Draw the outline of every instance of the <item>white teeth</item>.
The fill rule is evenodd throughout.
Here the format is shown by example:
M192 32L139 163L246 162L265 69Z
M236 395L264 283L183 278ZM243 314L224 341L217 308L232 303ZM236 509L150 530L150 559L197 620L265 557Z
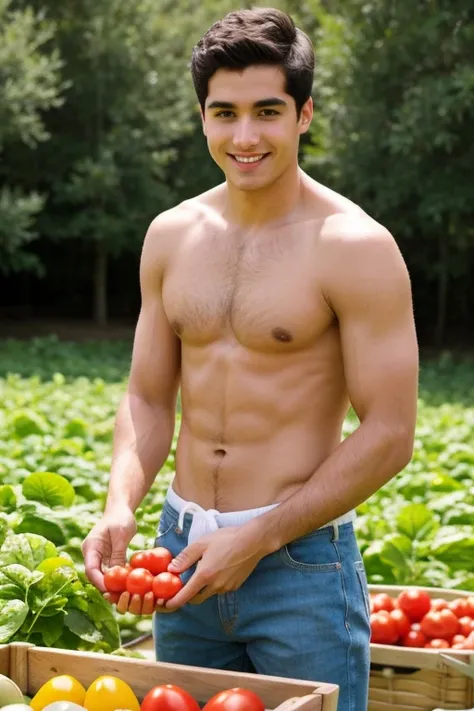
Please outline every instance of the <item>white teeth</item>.
M244 157L235 155L234 157L238 162L247 163L252 163L256 162L260 160L264 157L263 153L262 155L253 157Z

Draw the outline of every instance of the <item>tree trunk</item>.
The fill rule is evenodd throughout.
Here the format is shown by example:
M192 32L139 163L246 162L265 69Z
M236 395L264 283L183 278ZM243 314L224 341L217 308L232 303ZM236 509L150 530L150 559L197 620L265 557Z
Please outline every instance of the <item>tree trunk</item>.
M107 324L107 305L107 251L105 245L98 241L96 248L94 270L94 322L99 326L104 328Z
M437 317L435 335L435 342L437 347L441 347L445 336L447 309L448 283L449 276L448 263L448 232L439 235L439 261L438 284L438 294Z

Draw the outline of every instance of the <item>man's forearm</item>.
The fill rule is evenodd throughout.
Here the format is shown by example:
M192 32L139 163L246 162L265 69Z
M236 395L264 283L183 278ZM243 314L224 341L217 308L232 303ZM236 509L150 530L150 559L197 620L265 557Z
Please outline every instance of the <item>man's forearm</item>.
M271 511L249 522L248 526L254 529L255 536L270 553L289 542L325 525L359 505L400 471L411 459L413 432L396 433L381 424L365 422L358 429L342 442L298 491Z
M158 406L152 406L138 396L127 393L120 404L117 414L115 429L111 472L105 512L125 506L135 511L151 487L158 472L166 460L170 450L174 430L175 412Z

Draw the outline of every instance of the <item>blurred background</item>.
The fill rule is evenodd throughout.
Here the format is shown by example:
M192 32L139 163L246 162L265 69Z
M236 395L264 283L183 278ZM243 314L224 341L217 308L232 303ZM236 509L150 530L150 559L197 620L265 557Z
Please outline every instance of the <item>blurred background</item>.
M223 177L208 155L188 66L193 46L213 22L237 7L271 4L289 12L313 40L317 57L314 88L315 115L312 127L301 143L301 165L312 177L356 201L394 234L411 273L417 329L422 354L417 432L413 457L408 467L358 509L357 533L370 583L425 585L474 591L474 139L474 4L470 0L276 0L271 3L213 0L0 0L0 600L16 604L16 622L3 610L9 632L0 641L26 641L49 646L110 651L150 633L151 619L116 615L84 581L81 543L103 510L109 477L115 413L127 383L133 333L140 304L138 277L139 256L147 226L159 212L222 181ZM68 557L82 580L57 597L39 597L25 573L13 589L1 572L12 560L37 573L38 562L57 556ZM165 493L174 471L175 436L169 458L137 513L139 529L131 550L152 546ZM46 564L43 586L51 592L54 580L70 584L54 572L54 562ZM352 411L345 422L345 436L358 425Z
M159 212L222 181L222 175L208 155L188 67L192 47L211 23L231 9L261 4L223 0L0 0L0 327L5 335L25 332L51 330L51 321L77 325L90 322L91 328L133 326L139 308L138 261L145 230ZM301 165L314 178L355 200L393 232L408 264L413 284L417 324L421 345L441 347L472 342L474 301L474 140L474 8L471 0L278 0L272 4L289 12L314 41L317 59L314 88L315 116L312 129L301 145Z

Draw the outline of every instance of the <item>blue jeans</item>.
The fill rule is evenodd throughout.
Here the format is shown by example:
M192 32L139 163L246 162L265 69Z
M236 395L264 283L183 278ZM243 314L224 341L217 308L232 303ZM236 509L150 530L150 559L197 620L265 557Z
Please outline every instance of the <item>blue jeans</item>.
M322 528L294 541L262 559L248 578L237 591L213 596L199 605L187 604L175 612L154 615L153 628L156 657L159 661L204 667L247 672L338 684L340 688L338 711L367 711L370 658L370 631L367 581L352 523ZM175 557L187 544L192 515L185 513L183 531L178 528L178 512L165 500L160 520L156 545L166 546ZM181 576L185 583L194 571L194 567Z

